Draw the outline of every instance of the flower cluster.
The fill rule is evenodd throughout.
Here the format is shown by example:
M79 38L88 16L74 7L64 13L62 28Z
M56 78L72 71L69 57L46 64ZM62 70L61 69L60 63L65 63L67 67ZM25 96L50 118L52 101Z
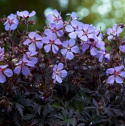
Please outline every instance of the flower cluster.
M4 60L8 58L8 52L5 53L4 49L4 45L0 47L0 61L2 65L0 67L0 77L1 75L0 83L4 83L6 80L5 75L8 77L12 77L13 74L12 69L16 75L22 74L27 76L31 73L33 69L39 69L40 64L46 60L42 58L49 55L47 62L48 66L54 66L51 72L52 75L51 78L55 84L57 82L62 84L62 79L68 76L68 69L70 69L64 66L71 62L79 61L83 60L81 65L86 65L90 64L96 66L94 65L100 64L107 67L107 63L111 64L115 61L112 55L117 55L118 62L114 63L113 66L118 66L113 68L112 69L112 65L108 65L109 69L107 69L106 74L113 74L108 78L107 83L112 84L116 81L118 83L124 83L121 77L125 77L124 72L121 72L121 69L123 69L123 61L119 58L121 54L125 52L125 46L121 39L120 39L119 35L122 31L122 27L116 24L111 28L107 28L107 34L103 34L100 30L95 28L92 24L85 24L79 21L77 16L75 12L70 13L72 14L67 14L67 16L70 16L70 21L64 22L62 18L60 13L55 9L52 14L47 15L47 20L49 21L49 25L45 27L43 32L34 31L30 32L27 32L27 25L30 24L28 19L36 14L35 10L30 13L27 11L23 11L19 12L18 10L16 14L10 14L6 19L4 23L6 31L11 31L16 29L19 24L26 24L26 31L23 33L18 46L12 41L12 43L8 45L8 49L15 49L15 50L12 50L14 59L11 59L13 63L11 66L9 62L6 66L7 61ZM117 41L111 48L113 50L109 51L106 46L110 46L112 41L114 42ZM119 53L114 49L117 44ZM12 36L9 36L11 42L12 38ZM11 67L11 69L6 69L7 67ZM109 42L106 41L108 37ZM63 68L66 68L67 70L63 70ZM17 53L14 53L16 49ZM58 64L59 65L53 65Z

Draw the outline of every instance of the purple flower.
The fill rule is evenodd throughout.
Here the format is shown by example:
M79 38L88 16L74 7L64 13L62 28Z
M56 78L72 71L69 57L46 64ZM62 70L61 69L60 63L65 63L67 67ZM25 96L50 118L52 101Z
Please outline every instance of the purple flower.
M58 83L62 83L62 78L65 78L67 75L67 71L66 70L62 70L64 66L63 63L59 63L59 64L54 66L53 71L52 78L54 81L55 84L57 80Z
M73 20L69 23L71 23L71 25L67 25L65 28L65 30L69 33L69 37L72 39L76 39L76 38L80 31L81 34L81 31L83 24L80 22L76 20Z
M120 83L120 84L123 83L123 81L121 77L125 77L125 72L124 71L121 71L124 68L123 65L122 66L118 66L113 68L109 68L109 69L107 69L106 74L111 74L111 76L109 76L107 81L109 84L114 84L114 81L116 81L117 83ZM120 77L120 76L122 76Z
M8 65L0 65L0 83L4 83L6 80L5 74L7 77L12 77L13 73L11 69L7 69Z
M95 28L93 26L86 24L84 24L82 30L79 34L78 36L81 40L86 41L91 38L94 38L95 36Z
M62 18L59 12L55 9L53 10L53 14L49 14L47 17L47 19L49 22L62 23L62 21L63 23Z
M76 12L72 12L71 14L69 13L65 15L70 15L71 16L71 20L75 20L78 19Z
M125 52L125 45L120 45L119 47L120 51Z
M29 51L33 52L36 51L36 46L38 49L41 49L43 45L43 43L42 43L42 37L38 34L36 32L31 32L31 33L29 33L28 37L30 38L23 42L24 45L29 45L29 48L28 49L29 49ZM30 45L29 44L30 44Z
M54 23L50 23L50 29L47 29L44 31L45 35L48 35L52 33L56 33L59 37L63 36L64 33L62 29L63 29L63 22L58 24Z
M71 39L68 41L68 40L63 42L62 47L63 45L64 49L61 49L61 54L64 56L66 56L66 59L72 60L74 57L73 53L78 53L79 51L79 47L77 46L75 46L75 40Z
M100 53L104 52L105 48L104 43L101 38L101 35L97 36L95 36L94 39L89 40L85 42L83 42L82 47L82 51L84 54L86 50L90 48L90 53L92 56L96 56L97 55L99 50L103 49L104 50Z
M7 21L3 24L5 25L5 29L6 31L11 30L15 30L17 27L19 23L19 22L16 17L16 15L12 14L11 14L7 17Z
M57 54L59 49L60 48L56 45L62 45L62 42L58 39L57 38L55 33L50 33L47 37L43 37L43 38L42 42L46 44L44 47L46 53L50 52L50 51L52 47L52 52L55 54Z
M4 59L4 48L1 48L0 46L0 61L3 61Z
M38 58L37 57L33 57L39 52L26 52L26 59L34 63L35 65L38 61Z
M30 14L29 12L25 10L26 11L20 11L22 12L17 11L17 15L24 18L29 18L35 15L37 13L34 11L33 10Z
M26 55L24 55L22 60L20 61L16 64L14 65L18 66L14 69L14 73L19 74L21 71L23 75L28 75L30 73L30 69L26 66L34 67L34 62L32 62L26 59Z
M122 32L122 28L119 26L117 29L117 24L114 24L113 28L109 28L107 29L107 33L109 36L108 35L108 40L110 40L110 41L115 37L120 36L118 35Z

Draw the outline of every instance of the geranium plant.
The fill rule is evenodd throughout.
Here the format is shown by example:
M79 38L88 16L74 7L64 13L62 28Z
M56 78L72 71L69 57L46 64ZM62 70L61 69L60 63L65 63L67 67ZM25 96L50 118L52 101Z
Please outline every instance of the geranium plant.
M35 10L30 13L27 11L19 11L15 14L11 14L5 18L0 19L4 23L5 30L0 35L0 125L3 126L44 126L109 126L119 125L120 123L124 125L125 119L125 88L124 83L125 73L124 62L125 44L124 40L119 36L124 30L124 24L114 24L112 28L108 28L106 33L96 28L91 24L85 24L79 21L76 13L66 14L71 18L67 21L63 21L61 14L55 9L51 15L50 13L47 17L49 24L44 27L43 31L28 31L28 25L32 25L35 23L29 18L36 14ZM22 31L18 30L19 24L23 24L26 28Z

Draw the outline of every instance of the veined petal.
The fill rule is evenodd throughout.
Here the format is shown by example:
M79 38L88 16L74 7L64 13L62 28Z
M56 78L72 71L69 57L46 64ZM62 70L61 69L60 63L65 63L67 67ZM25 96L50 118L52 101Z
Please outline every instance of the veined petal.
M114 68L110 68L108 69L107 69L106 73L109 74L113 74L115 69Z
M28 67L24 66L23 68L22 66L22 74L27 76L30 72L30 69Z
M37 32L30 32L28 36L32 39L35 37L36 33Z
M61 70L60 72L60 76L63 78L65 78L67 75L67 71L65 70Z
M42 37L38 34L36 34L35 38L36 36L36 40L42 40Z
M75 45L75 40L74 39L70 39L69 42L69 47L71 47Z
M32 42L30 41L32 40L28 39L22 43L25 45L29 45L28 44Z
M51 44L48 44L44 46L44 49L47 54L51 49Z
M70 34L69 32L69 37L72 39L76 39L77 34L75 33L77 32L71 32Z
M37 13L33 10L29 15L29 17L31 17L35 15Z
M72 32L74 30L72 26L71 25L67 25L65 28L67 32Z
M13 73L11 69L6 69L3 71L6 76L11 77L12 77Z
M36 42L36 46L40 49L42 48L43 44L42 42Z
M98 52L96 48L94 47L92 47L90 51L91 55L93 56L97 55Z
M31 51L32 52L36 51L36 47L35 43L31 43L28 48L30 52Z
M62 80L60 76L58 75L56 75L56 78L57 82L62 83Z
M0 83L4 83L6 81L6 77L2 74L0 74Z
M58 71L62 70L64 66L63 63L59 63L57 67Z
M73 46L71 49L72 52L77 53L79 52L79 47L77 46Z
M14 73L19 74L21 70L21 66L17 66L14 70Z
M57 53L59 49L58 46L57 46L53 44L52 46L52 50L54 54L58 54Z
M116 82L119 83L123 83L123 80L118 76L116 76Z
M121 72L118 74L122 77L125 77L125 72L121 71L123 72Z
M115 77L114 76L114 75L110 76L109 75L107 82L110 84L114 84Z
M73 53L68 51L66 55L66 59L72 60L74 57Z
M67 49L61 49L61 53L63 56L66 55L67 51Z

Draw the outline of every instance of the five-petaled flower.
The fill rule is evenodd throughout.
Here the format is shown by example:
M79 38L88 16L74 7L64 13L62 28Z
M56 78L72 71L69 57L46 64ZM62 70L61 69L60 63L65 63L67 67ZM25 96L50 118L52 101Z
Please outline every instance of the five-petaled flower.
M74 57L73 53L78 53L79 51L79 47L77 46L75 46L75 40L71 39L68 41L68 40L63 42L62 47L63 45L64 49L61 49L61 54L64 56L66 56L66 59L72 60Z
M77 35L82 32L81 31L81 30L84 24L76 20L72 20L70 23L72 24L66 26L65 29L69 34L69 37L72 39L76 39Z
M29 51L34 52L36 51L36 47L39 49L41 49L43 45L42 41L42 37L38 34L35 32L31 32L31 34L30 32L28 36L29 38L25 41L22 43L25 45L29 45L29 49L28 47Z
M38 61L38 58L37 57L33 57L39 52L26 52L26 59L34 63L35 65Z
M62 18L59 12L55 9L53 10L53 14L49 14L47 17L47 19L49 22L62 23L62 21L63 23Z
M67 75L67 71L66 70L62 70L64 66L63 63L59 63L59 64L54 66L53 71L52 78L54 81L55 84L57 80L58 83L62 83L62 78L65 78Z
M114 24L113 28L109 28L107 29L107 33L109 36L108 35L108 40L112 41L111 40L115 37L118 37L121 32L122 32L122 28L119 26L117 29L117 24Z
M63 22L58 24L57 24L53 22L54 23L50 23L50 29L47 29L44 31L45 35L51 34L52 33L56 33L58 37L59 36L60 37L64 35L63 28Z
M81 40L86 41L91 38L94 38L95 36L95 29L92 25L84 24L82 28L82 29L81 33L80 31L78 36Z
M4 83L6 80L5 74L7 77L12 77L13 73L11 69L7 68L9 66L7 65L0 65L0 83Z
M4 23L5 27L5 29L6 31L11 30L15 30L17 27L19 23L18 18L17 20L16 15L12 14L10 14L7 18L6 22Z
M14 73L19 74L21 71L23 75L28 75L30 73L30 69L26 66L34 67L34 62L32 62L26 59L26 55L24 55L22 60L15 64L17 66L14 70Z
M56 45L62 45L62 43L59 38L58 40L55 33L51 33L46 36L48 37L43 37L43 38L42 42L46 44L44 47L46 53L50 52L50 51L52 47L52 52L55 54L57 54L59 49L60 48Z
M121 77L125 77L125 72L124 71L121 71L124 68L123 65L112 68L107 69L106 74L113 74L111 76L109 76L107 81L109 84L114 84L115 80L117 83L120 83L120 84L123 83L123 81ZM120 76L122 76L120 77Z

